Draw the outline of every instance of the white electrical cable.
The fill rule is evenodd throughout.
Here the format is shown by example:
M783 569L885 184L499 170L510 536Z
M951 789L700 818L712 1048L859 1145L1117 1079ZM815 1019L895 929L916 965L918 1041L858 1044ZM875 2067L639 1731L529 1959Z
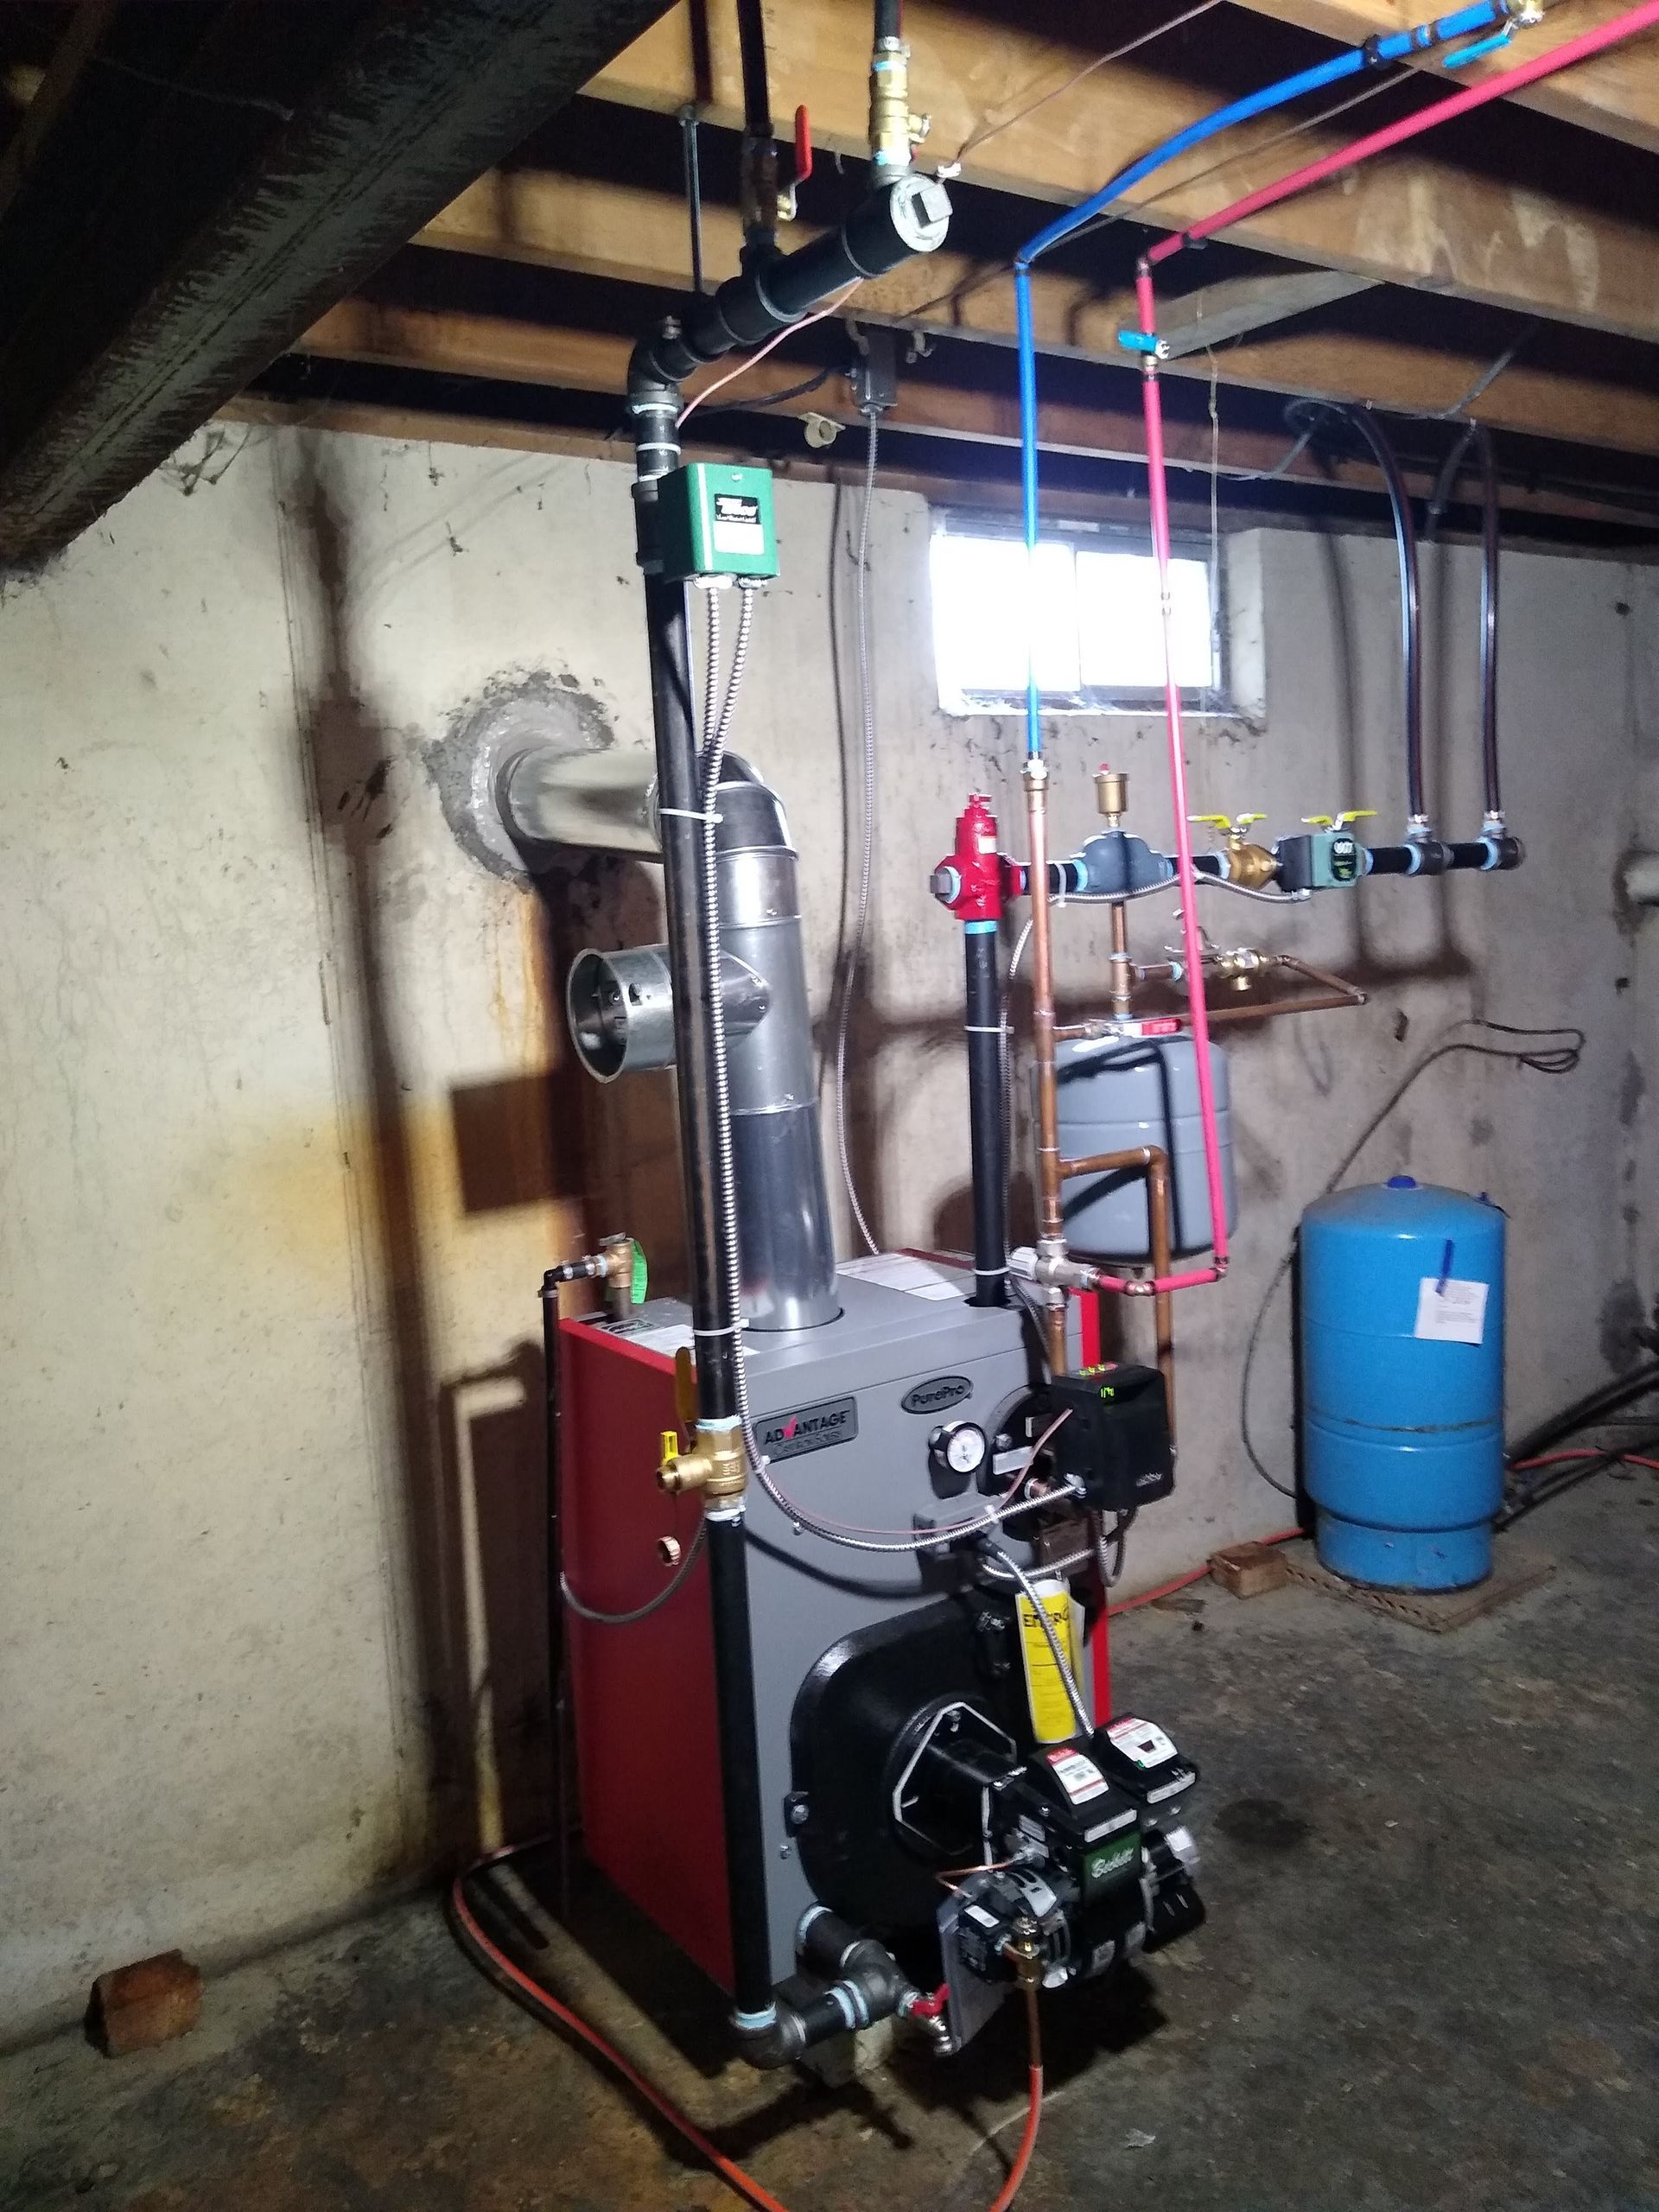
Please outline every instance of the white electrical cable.
M843 971L836 1046L836 1116L840 1168L853 1219L870 1255L880 1252L860 1202L851 1165L847 1122L846 1063L852 1007L861 962L869 910L877 785L876 738L868 583L868 558L878 442L878 421L873 412L868 416L866 470L857 545L855 589L857 683L863 779L862 839L859 884L852 937Z

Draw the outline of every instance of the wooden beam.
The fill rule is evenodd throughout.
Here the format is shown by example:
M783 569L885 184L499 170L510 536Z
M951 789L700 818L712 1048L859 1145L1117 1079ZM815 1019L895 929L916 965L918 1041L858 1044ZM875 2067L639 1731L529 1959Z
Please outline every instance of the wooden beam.
M114 12L115 0L81 0L51 54L45 72L0 159L0 217L9 208L35 162L47 137L64 110L94 53Z
M614 440L597 433L484 416L338 399L292 401L249 392L227 404L213 419L258 427L298 427L416 442L577 457L626 468ZM876 481L885 489L908 492L932 501L949 496L1000 512L1017 512L1021 497L1017 481L969 477L949 466L955 449L940 444L941 467L935 472L880 462ZM1145 499L1068 486L1044 493L1044 506L1071 522L1094 520L1146 528ZM772 457L767 465L774 476L792 482L862 484L865 467L858 457L836 459L835 449ZM741 461L753 460L752 448L719 440L713 419L706 430L696 416L687 427L684 449L689 458ZM1224 530L1264 522L1281 530L1316 526L1291 513L1230 509L1222 514ZM1185 528L1208 528L1207 488L1183 506L1179 480L1172 490L1172 512Z
M419 234L418 244L663 289L687 289L691 276L683 205L669 194L532 168L490 172ZM1364 334L1294 332L1230 346L1213 357L1220 381L1299 396L1370 402L1403 414L1433 414L1454 405L1488 371L1496 353L1483 355ZM1611 385L1590 372L1534 369L1522 357L1483 394L1475 410L1492 429L1637 452L1659 452L1659 380ZM855 302L860 317L936 334L1011 346L1015 327L1012 281L1005 270L947 249L863 288ZM1116 332L1132 315L1128 296L1103 295L1089 281L1038 270L1033 286L1037 342L1044 352L1081 359L1117 359ZM709 267L721 275L735 266L741 230L736 211L712 202L704 208ZM1232 295L1230 283L1168 301L1160 321L1179 321L1189 299L1207 302L1205 320ZM1268 283L1357 283L1325 272L1297 271ZM1177 373L1210 373L1211 363L1200 353L1171 364Z
M1158 328L1171 361L1198 352L1212 351L1230 341L1375 288L1370 281L1335 270L1288 270L1269 276L1238 277L1202 288L1160 307Z
M433 373L619 395L623 387L632 341L612 333L557 327L499 317L414 308L353 298L328 311L295 349L314 356ZM884 423L898 432L1010 447L1019 441L1019 408L1013 377L1005 373L1001 385L991 389L908 377ZM1039 444L1048 452L1128 463L1145 459L1139 398L1130 392L1121 401L1046 398L1039 406ZM1219 474L1376 490L1376 473L1364 462L1324 463L1294 452L1283 429L1227 426L1221 430L1216 453ZM1592 495L1504 485L1504 504L1534 512L1605 519L1608 512ZM1166 420L1166 455L1176 471L1209 471L1213 455L1210 425L1176 419ZM833 378L817 391L789 399L772 411L780 416L820 415L854 429L861 423L848 386ZM721 388L721 403L739 406L806 365L773 354Z
M1225 234L1237 244L1371 279L1422 287L1637 338L1659 339L1652 229L1640 207L1586 206L1554 198L1543 181L1515 182L1457 162L1430 145L1369 164L1341 182L1285 201ZM1034 114L975 138L1098 54L1097 46L1042 39L1014 22L992 22L937 0L912 0L906 18L914 102L931 113L929 160L959 159L969 181L1049 202L1074 205L1135 154L1212 110L1223 95L1173 76L1160 43L1086 79ZM777 98L808 105L816 141L831 151L861 153L867 133L868 12L861 0L791 0L768 17L772 77ZM735 129L741 113L734 0L706 0L708 73L698 71L684 0L589 84L591 96L669 113L696 99L710 121ZM1160 228L1176 228L1281 175L1292 156L1267 146L1284 125L1270 116L1149 180L1126 203ZM1294 158L1309 159L1346 143L1351 132L1340 124L1300 134ZM1225 154L1224 175L1207 174Z
M1651 152L1659 151L1659 50L1650 36L1592 59L1515 95L1516 104ZM1351 44L1407 28L1433 11L1409 0L1242 0L1253 11ZM1457 72L1459 83L1503 73L1522 61L1607 22L1625 10L1630 0L1573 0L1573 4L1517 35L1511 47ZM1438 56L1422 58L1422 67L1439 73L1442 60Z

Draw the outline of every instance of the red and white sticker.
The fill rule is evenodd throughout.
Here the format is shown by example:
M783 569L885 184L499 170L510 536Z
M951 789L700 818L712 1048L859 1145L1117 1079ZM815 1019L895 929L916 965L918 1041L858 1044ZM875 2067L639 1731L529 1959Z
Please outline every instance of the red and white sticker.
M1114 1745L1143 1770L1154 1768L1177 1756L1175 1745L1160 1727L1135 1717L1126 1717L1113 1723L1107 1732Z
M1105 1793L1109 1786L1097 1764L1083 1753L1070 1750L1050 1751L1046 1755L1058 1781L1073 1804L1080 1804Z

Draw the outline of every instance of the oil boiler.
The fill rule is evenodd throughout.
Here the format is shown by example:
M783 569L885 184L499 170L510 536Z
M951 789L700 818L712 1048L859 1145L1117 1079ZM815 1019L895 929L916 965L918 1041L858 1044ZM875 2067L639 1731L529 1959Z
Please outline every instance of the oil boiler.
M664 1298L560 1327L561 1518L583 1830L589 1857L736 2001L739 2035L759 2063L783 2063L824 2037L896 2013L915 2018L941 2051L959 2048L1023 1977L1052 1986L1097 1975L1197 1922L1196 1852L1183 1815L1197 1772L1161 1728L1108 1710L1099 1561L1104 1526L1170 1489L1173 1465L1160 1375L1138 1367L1047 1376L1028 1319L995 1267L984 1293L967 1269L900 1254L836 1266L825 1185L793 851L781 805L748 764L728 754L709 792L718 956L700 971L721 1011L725 1103L715 1143L733 1161L745 1409L734 1427L683 1447L696 1421L686 1382L702 1352L695 1306ZM588 1072L608 1083L674 1064L677 984L668 946L582 953L568 977L570 1032ZM544 846L581 839L645 855L660 834L654 765L644 757L621 804L622 763L532 757L512 765L505 791L518 835ZM722 1759L721 1701L737 1698L753 1719L751 1791L759 1852L741 1856ZM741 1503L742 1645L721 1652L712 1536ZM764 1990L741 1981L744 1942L759 1952ZM590 798L596 779L612 793L601 820Z

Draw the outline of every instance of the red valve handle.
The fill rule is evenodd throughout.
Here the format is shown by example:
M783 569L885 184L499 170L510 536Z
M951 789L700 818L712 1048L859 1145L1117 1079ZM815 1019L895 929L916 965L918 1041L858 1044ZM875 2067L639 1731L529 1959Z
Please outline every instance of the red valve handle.
M794 163L793 180L797 186L805 181L812 175L813 157L808 110L804 104L796 108L794 124Z

